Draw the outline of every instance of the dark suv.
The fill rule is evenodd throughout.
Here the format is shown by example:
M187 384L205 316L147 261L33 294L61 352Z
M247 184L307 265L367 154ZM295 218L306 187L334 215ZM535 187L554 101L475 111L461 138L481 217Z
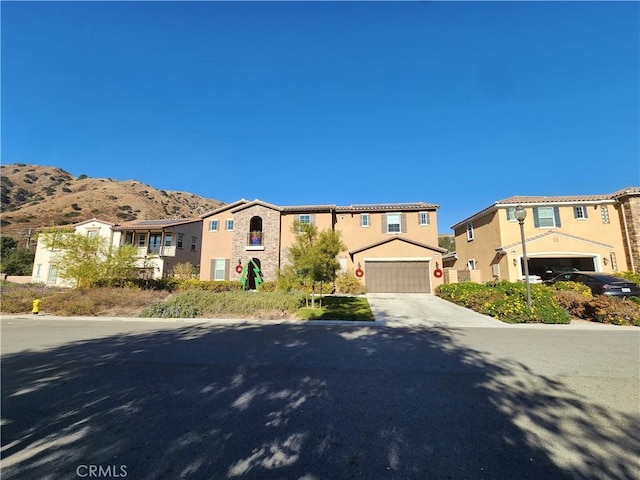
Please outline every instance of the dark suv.
M570 281L582 283L588 286L593 294L599 294L613 296L640 296L640 287L636 284L623 278L601 273L593 272L585 272L578 271L562 273L552 279L547 283L555 283L561 281Z

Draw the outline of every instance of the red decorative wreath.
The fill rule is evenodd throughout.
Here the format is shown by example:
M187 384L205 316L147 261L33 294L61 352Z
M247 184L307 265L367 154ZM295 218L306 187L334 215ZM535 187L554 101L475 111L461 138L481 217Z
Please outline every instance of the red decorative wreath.
M238 273L238 274L242 273L243 268L241 264L238 264L235 268L236 273Z
M359 278L360 278L364 275L364 271L360 268L358 268L357 270L356 268L355 275Z
M434 270L434 275L437 279L438 278L442 277L443 273L443 272L440 268Z

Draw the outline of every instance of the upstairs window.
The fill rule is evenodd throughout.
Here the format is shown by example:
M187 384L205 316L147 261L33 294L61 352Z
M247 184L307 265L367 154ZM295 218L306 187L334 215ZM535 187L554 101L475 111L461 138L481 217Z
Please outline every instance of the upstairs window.
M138 234L138 246L141 247L146 247L147 243L146 240L146 234Z
M428 212L419 212L418 215L418 222L420 226L425 226L429 225L429 216Z
M218 220L210 220L209 223L209 231L213 232L217 232L219 227L218 224L219 226Z
M586 206L575 206L574 209L574 218L579 219L587 219L587 210Z
M534 221L534 226L537 228L552 228L561 226L559 211L558 207L533 207Z
M610 223L609 217L608 208L606 205L602 205L601 208L601 216L602 222L603 224L607 224Z
M233 231L234 229L234 220L226 220L226 231Z
M401 222L401 214L386 214L387 224L387 233L402 233Z
M515 215L515 207L509 207L506 209L507 219L509 221L517 221Z
M360 214L360 226L363 227L369 227L370 225L370 215L367 213L363 213L365 214Z
M474 238L474 229L472 221L466 224L466 233L467 239L468 241L472 241Z
M194 252L196 251L197 241L197 237L191 237L191 251Z
M171 247L173 244L173 234L171 233L167 233L165 234L165 238L164 245L167 247Z
M311 216L307 214L303 215L299 215L298 220L300 224L310 224L311 222Z
M98 230L90 230L88 231L87 232L87 237L90 238L96 238L98 235Z
M183 234L177 234L177 248L181 249L183 248L184 236Z

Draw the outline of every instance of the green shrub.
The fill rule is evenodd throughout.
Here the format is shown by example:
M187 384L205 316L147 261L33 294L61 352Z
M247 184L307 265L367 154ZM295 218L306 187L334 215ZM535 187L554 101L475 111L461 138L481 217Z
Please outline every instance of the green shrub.
M237 291L242 289L241 284L237 281L215 281L209 280L187 279L181 279L176 281L177 283L177 287L180 291L197 290L203 290L211 292L220 292Z
M471 282L466 282L454 284L444 284L437 287L436 294L442 298L509 323L539 322L550 323L569 323L570 317L557 301L551 288L537 284L531 285L531 310L526 309L526 285L521 282L508 282L504 281L491 283L485 285Z
M194 289L179 294L165 302L153 305L142 312L140 317L183 318L208 317L215 318L251 317L256 318L281 318L293 315L304 303L304 296L299 294L286 294L279 292L266 293L246 291L234 291L215 293L209 291Z
M583 283L570 281L560 281L551 285L552 288L559 291L571 291L576 292L585 297L593 297L592 293L589 287Z
M260 285L258 289L260 292L275 292L277 289L277 283L274 281L265 281L260 284Z
M352 271L342 273L337 276L335 285L336 289L336 293L342 294L355 295L361 295L366 293L366 288L355 275Z

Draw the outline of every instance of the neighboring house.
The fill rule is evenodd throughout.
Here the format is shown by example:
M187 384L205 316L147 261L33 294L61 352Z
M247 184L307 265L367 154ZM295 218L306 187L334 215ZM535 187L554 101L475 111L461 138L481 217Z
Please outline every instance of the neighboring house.
M202 220L198 218L188 218L187 219L141 220L128 222L114 226L114 231L121 234L120 245L129 244L137 247L140 260L138 265L143 271L147 278L162 278L172 273L173 267L177 264L188 262L195 266L199 266L201 251Z
M146 278L160 278L169 274L175 264L189 262L197 266L200 260L202 220L198 218L192 219L156 220L144 220L115 224L96 219L56 228L61 232L70 232L90 236L99 236L105 238L109 245L118 246L128 244L137 246L139 259L137 265L140 269L140 274ZM69 282L58 278L58 262L56 249L45 248L40 238L37 245L32 276L32 281L61 286L74 286Z
M525 208L524 232L530 274L543 276L548 272L563 268L572 268L589 271L612 272L629 270L636 271L640 265L640 187L633 187L610 194L600 195L557 196L514 196L497 202L452 226L455 234L456 251L445 256L445 266L460 271L470 271L476 274L475 279L483 282L496 279L514 281L524 278L523 252L519 224L515 217L515 209L519 204Z
M341 271L362 271L361 281L366 285L369 292L430 292L442 281L432 273L442 266L441 256L446 251L438 246L437 221L437 205L422 203L337 206L324 205L278 206L258 200L240 200L203 215L203 241L200 276L204 280L240 280L239 265L252 265L248 270L250 288L255 285L254 267L264 280L275 280L279 270L288 263L288 248L295 242L294 222L312 223L320 230L328 229L340 232L347 249L338 255Z

